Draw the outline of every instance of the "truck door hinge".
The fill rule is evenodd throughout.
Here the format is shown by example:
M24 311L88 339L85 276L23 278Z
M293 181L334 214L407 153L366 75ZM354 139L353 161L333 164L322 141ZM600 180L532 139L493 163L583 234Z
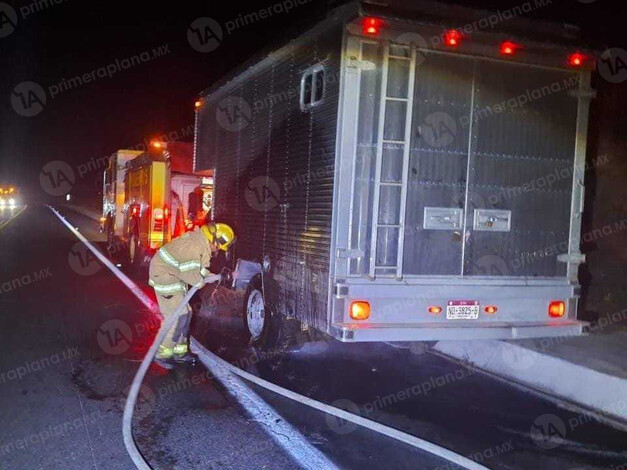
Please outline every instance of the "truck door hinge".
M362 70L362 71L375 70L377 65L372 61L360 60L354 56L350 56L347 61L347 67Z
M586 258L585 254L579 253L569 253L571 254L565 253L567 254L561 254L556 257L559 262L568 263L581 264L586 262Z
M337 251L337 257L341 259L357 259L362 258L365 256L365 252L363 250L355 249L338 248Z

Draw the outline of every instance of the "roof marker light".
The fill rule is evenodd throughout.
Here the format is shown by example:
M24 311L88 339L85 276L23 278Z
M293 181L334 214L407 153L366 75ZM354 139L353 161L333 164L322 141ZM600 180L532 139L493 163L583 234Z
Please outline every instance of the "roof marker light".
M458 47L461 41L462 36L460 32L456 30L449 30L445 32L444 39L445 45L451 47Z
M514 55L517 50L521 48L520 47L519 45L513 42L509 41L506 41L500 44L500 54L503 55Z
M577 52L572 54L571 54L568 59L569 65L572 67L579 67L584 64L583 63L586 57L582 54Z
M378 18L372 17L366 17L363 21L363 33L369 35L380 35L380 29L382 24L382 20Z

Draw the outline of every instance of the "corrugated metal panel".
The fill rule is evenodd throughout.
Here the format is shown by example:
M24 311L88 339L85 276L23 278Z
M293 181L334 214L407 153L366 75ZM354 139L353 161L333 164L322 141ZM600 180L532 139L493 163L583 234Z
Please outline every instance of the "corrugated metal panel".
M217 133L220 144L217 149L216 188L216 219L230 220L239 234L233 257L261 262L266 254L273 265L273 274L281 286L280 309L285 313L307 321L319 328L326 328L326 304L328 279L336 129L338 106L340 59L343 27L335 26L332 30L292 45L278 57L219 100L241 119L233 126L219 124L224 121L211 114L221 109L213 105L211 96L207 98L208 103L200 112L198 130L208 136ZM324 102L307 112L300 111L299 97L302 72L321 61L325 67L326 88ZM201 169L213 147L208 137L198 137L197 167Z
M557 261L557 255L568 251L577 101L567 93L578 85L576 74L504 63L479 61L475 100L472 152L469 177L469 203L466 229L468 233L465 255L464 275L566 276L566 265ZM511 210L511 230L502 232L480 231L473 230L473 213L478 208Z
M424 207L463 208L465 197L469 132L468 127L472 92L473 60L446 55L430 53L421 53L421 58L417 64L412 125L412 137L406 215L403 274L460 274L462 252L461 231L424 229Z

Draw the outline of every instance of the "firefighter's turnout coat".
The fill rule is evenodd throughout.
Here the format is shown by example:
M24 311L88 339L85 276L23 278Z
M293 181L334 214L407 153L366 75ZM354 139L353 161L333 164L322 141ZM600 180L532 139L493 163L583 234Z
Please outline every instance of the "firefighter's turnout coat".
M188 285L202 287L204 277L209 273L208 269L211 261L211 252L210 243L202 231L198 230L186 233L168 243L158 250L150 262L149 275L149 284L154 288L161 312L166 317L172 314L183 299ZM189 326L189 306L188 314L182 316L175 328L169 333L162 344L165 349L170 348L187 341Z

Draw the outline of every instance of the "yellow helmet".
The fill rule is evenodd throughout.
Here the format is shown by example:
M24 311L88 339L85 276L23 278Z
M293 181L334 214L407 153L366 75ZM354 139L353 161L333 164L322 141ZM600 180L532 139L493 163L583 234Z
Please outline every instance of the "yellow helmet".
M219 249L226 252L235 241L236 237L234 231L229 225L222 223L210 223L202 226L201 230L210 242L216 241L219 247Z

